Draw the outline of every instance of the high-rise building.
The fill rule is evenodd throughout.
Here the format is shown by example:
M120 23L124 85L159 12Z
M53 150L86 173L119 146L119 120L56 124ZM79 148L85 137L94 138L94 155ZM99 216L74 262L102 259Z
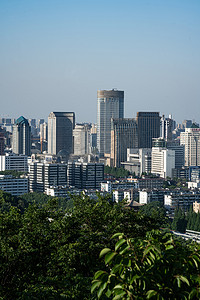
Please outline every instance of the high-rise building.
M138 144L139 148L151 148L152 146L152 139L154 138L158 138L160 135L160 119L159 112L138 112L137 115L136 119L138 126Z
M90 131L90 125L88 124L76 124L74 130L73 129L74 147L74 155L84 155L89 153L89 149Z
M175 128L175 123L177 123L173 120L171 115L169 115L169 118L167 118L163 115L161 118L160 123L160 136L161 138L166 140L167 141L171 141L172 139L172 132Z
M111 122L111 158L113 161L113 166L116 167L121 167L121 162L123 162L127 161L127 148L138 148L138 135L137 124L135 119L112 119Z
M106 154L110 154L111 148L111 118L124 118L124 91L119 91L114 89L112 90L98 90L97 95L97 146L100 156L103 156L106 152Z
M181 132L180 137L180 144L185 146L185 166L200 166L200 128L196 124L192 124L191 128L185 128L185 132Z
M29 124L28 120L22 116L16 120L14 125L13 126L13 143L12 147L13 149L13 153L18 154L30 155L31 153L31 127Z
M4 154L5 144L5 133L4 135L5 130L2 130L4 129L0 127L0 155L3 155Z
M75 124L75 113L73 112L52 112L49 114L48 121L48 153L57 155L60 150L64 150L69 154L73 152L73 131Z

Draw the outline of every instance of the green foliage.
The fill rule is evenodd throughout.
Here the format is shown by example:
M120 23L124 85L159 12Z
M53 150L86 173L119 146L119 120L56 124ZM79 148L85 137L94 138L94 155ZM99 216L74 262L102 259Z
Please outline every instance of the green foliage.
M11 175L16 178L18 178L22 175L27 174L24 172L22 172L14 170L3 170L5 171L0 171L0 175Z
M166 210L163 204L157 201L153 201L153 202L143 205L140 209L140 213L141 213L150 217L153 218L156 223L158 227L169 227L169 220L166 216Z
M182 233L185 233L187 225L187 222L185 214L182 209L178 208L180 209L176 209L175 212L173 221L171 225L171 228L176 231L178 231Z
M34 202L36 195L29 195L29 200L25 197L29 206L22 211L11 205L7 209L0 211L0 298L5 299L83 299L96 299L90 293L90 284L94 273L99 269L104 268L104 264L98 260L99 253L101 249L107 246L111 249L114 245L114 241L109 238L119 230L123 230L127 236L144 237L146 231L156 227L152 218L137 213L132 210L124 209L124 202L116 204L109 201L109 198L99 197L98 201L93 200L86 196L74 196L72 200L73 202L73 208L66 211L59 207L59 198L50 198L40 195L42 200L38 204ZM2 195L3 200L8 194Z
M120 168L105 166L104 169L104 173L107 174L113 175L114 177L118 178L122 177L121 178L127 177L131 174L130 173L129 171L124 169L125 168Z
M131 238L127 238L124 234L120 233L113 235L113 239L118 237L114 250L107 248L101 250L100 257L103 257L108 271L97 271L94 276L91 289L92 294L96 293L97 298L108 299L170 299L199 299L200 295L200 279L199 275L200 267L200 246L195 244L187 244L177 240L169 233L157 231L147 232L145 239Z
M200 232L200 213L195 213L193 210L193 208L192 205L187 215L187 229L196 231Z

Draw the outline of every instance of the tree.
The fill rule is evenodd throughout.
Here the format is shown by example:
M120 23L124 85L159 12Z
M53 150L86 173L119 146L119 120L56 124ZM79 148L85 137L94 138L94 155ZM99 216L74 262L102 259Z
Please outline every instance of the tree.
M109 238L121 229L127 236L131 236L144 238L145 234L148 230L157 228L153 218L146 216L124 208L124 202L118 203L114 203L108 198L99 196L97 201L90 198L84 195L72 196L73 208L65 210L59 206L59 199L55 198L50 198L42 203L37 204L33 199L26 202L30 205L22 211L16 206L10 205L7 210L0 211L0 298L5 299L63 299L64 297L68 299L95 299L90 293L90 284L94 273L98 270L105 267L103 262L98 260L100 250L106 246L113 247L115 242Z
M182 209L181 210L180 208L175 210L174 218L171 226L173 230L178 231L182 233L185 233L187 225L187 221L185 215L185 214Z
M100 252L100 257L105 257L104 261L107 267L107 271L103 270L99 270L95 274L91 289L92 294L96 291L97 298L108 299L163 299L199 299L200 295L200 282L199 278L200 264L199 245L194 243L188 244L177 240L169 233L157 231L147 232L145 239L132 238L128 238L122 233L115 234L113 238L119 237L114 249L105 248Z

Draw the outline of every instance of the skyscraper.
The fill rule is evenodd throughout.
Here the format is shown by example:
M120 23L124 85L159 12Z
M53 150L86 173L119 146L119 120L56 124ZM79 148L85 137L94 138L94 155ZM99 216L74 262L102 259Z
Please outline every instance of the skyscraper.
M196 124L192 124L191 128L185 128L185 132L181 132L180 137L180 144L185 146L185 166L200 166L200 128Z
M111 122L111 159L113 159L113 166L116 167L121 167L121 162L125 162L127 159L127 148L138 148L138 135L137 124L135 119L112 119Z
M31 127L29 124L28 120L22 116L16 120L14 125L13 126L13 143L12 147L13 149L13 153L18 154L30 155L31 153Z
M159 112L138 112L137 115L136 119L138 126L138 140L139 148L151 148L152 146L152 138L158 138L160 135L160 119Z
M73 112L52 112L49 114L48 121L48 153L57 155L60 150L64 150L68 154L72 153L73 151L73 131L75 124L75 113Z
M110 154L111 148L111 118L124 118L124 91L119 91L114 89L112 90L98 90L97 93L97 147L99 151L100 156L102 156L106 153Z

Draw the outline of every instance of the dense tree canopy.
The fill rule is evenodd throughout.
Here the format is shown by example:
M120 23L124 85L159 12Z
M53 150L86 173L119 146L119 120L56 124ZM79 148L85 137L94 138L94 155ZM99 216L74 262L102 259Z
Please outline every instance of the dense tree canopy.
M112 247L115 243L109 238L115 233L121 230L128 236L143 237L147 231L156 227L153 219L149 217L124 208L123 203L116 204L103 197L99 197L98 201L93 200L83 195L79 197L73 197L73 208L65 210L59 206L58 199L54 198L50 198L43 204L38 204L31 200L29 205L22 210L17 205L13 205L15 198L11 197L12 204L6 206L6 209L0 210L0 296L3 299L60 299L64 297L68 299L96 299L90 293L90 287L93 274L100 268L104 267L103 263L98 259L99 253L101 249L108 245ZM1 203L4 207L5 201L1 200ZM2 197L7 196L9 194L3 194Z

